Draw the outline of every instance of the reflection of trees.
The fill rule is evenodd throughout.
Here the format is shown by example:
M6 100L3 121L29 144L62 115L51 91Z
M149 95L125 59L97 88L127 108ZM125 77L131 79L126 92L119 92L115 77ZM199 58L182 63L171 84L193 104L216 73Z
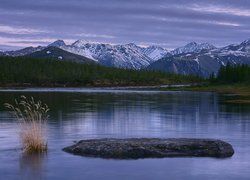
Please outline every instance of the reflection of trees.
M228 104L224 103L225 97L214 93L178 92L152 93L68 93L44 92L30 93L14 92L3 93L0 93L0 103L8 102L17 98L22 94L40 99L48 104L51 110L50 126L58 130L63 135L66 130L70 132L79 133L85 132L90 134L94 133L103 134L130 134L131 132L141 134L145 131L151 132L154 131L181 131L192 125L192 128L201 127L205 129L223 123L227 125L229 121L234 121L239 118L249 116L249 111L246 112L247 106L242 107L238 105Z
M246 98L248 97L244 97L232 95L222 95L220 96L219 97L219 107L220 107L219 111L222 112L227 112L238 113L244 115L248 115L250 111L250 104L238 103L230 103L230 101L239 100L241 100Z
M180 129L193 125L198 125L204 123L214 123L219 119L218 114L218 99L216 94L210 93L201 93L179 92L169 92L171 93L151 94L89 94L86 101L84 99L75 102L72 106L73 113L63 115L64 122L70 119L69 123L64 124L66 129L75 133L87 132L97 134L111 134L128 135L132 133L142 134L155 131L155 136L161 130L165 131L170 129ZM73 129L67 129L68 125ZM75 127L71 124L75 122ZM88 107L91 103L92 108ZM85 102L90 100L93 102ZM58 113L58 117L60 115L62 113Z
M236 112L242 113L246 112L250 110L250 106L244 104L240 105L225 103L225 99L230 99L230 97L222 96L218 96L212 93L204 93L182 92L172 92L164 94L155 94L127 93L76 93L42 92L0 92L0 104L7 102L11 103L15 99L20 97L20 95L31 96L35 97L36 99L40 99L48 104L51 109L51 116L57 116L57 111L62 111L63 113L86 112L109 111L112 115L112 110L115 107L123 108L121 107L128 108L131 106L136 106L134 107L143 106L145 107L150 106L154 111L154 108L159 108L163 110L169 108L173 110L185 113L193 113L195 107L199 107L201 112L211 111ZM0 112L5 110L2 104L0 106Z

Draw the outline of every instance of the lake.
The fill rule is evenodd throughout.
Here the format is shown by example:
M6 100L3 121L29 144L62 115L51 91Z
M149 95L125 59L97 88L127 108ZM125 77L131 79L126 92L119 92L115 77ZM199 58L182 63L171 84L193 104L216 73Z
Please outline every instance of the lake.
M172 180L176 179L219 180L224 179L229 180L250 179L250 105L229 104L225 101L235 96L204 92L183 92L179 91L171 92L98 89L82 89L78 88L66 89L51 89L1 90L0 97L0 179L57 179L118 180L150 180L154 179L161 180L168 179ZM61 151L63 147L71 145L76 141L83 139L100 138L107 137L121 138L136 137L177 138L181 137L194 138L217 138L231 143L236 151L233 157L224 159L208 158L172 158L128 160L113 160L76 156ZM19 139L19 127L13 116L3 106L4 102L13 103L20 95L31 96L48 104L50 108L50 116L47 127L48 141L48 153L40 156L26 156L21 153Z

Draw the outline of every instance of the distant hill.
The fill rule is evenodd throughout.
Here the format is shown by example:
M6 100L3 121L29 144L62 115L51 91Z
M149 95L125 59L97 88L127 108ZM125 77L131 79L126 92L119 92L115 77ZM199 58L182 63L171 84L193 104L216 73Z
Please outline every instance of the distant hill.
M40 51L37 51L27 55L25 56L28 57L42 59L52 59L60 61L67 61L79 63L96 63L94 60L87 58L86 57L71 53L61 49L57 47L49 46L44 49Z
M4 56L6 54L4 52L0 51L0 56Z
M39 46L37 47L29 47L14 51L8 51L4 52L5 54L5 55L14 57L23 56L33 53L37 51L40 51L44 49L46 47Z

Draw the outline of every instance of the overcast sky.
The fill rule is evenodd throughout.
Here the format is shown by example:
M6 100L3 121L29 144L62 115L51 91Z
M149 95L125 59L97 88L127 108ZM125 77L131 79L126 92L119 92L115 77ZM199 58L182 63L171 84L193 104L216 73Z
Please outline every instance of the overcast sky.
M9 49L14 49L29 46L45 45L57 39L64 39L66 43L71 43L78 39L82 39L90 41L117 44L121 44L133 42L139 45L159 45L169 49L184 45L191 41L202 42L208 42L218 47L233 43L237 43L250 38L250 0L1 0L0 5L0 49L4 50Z

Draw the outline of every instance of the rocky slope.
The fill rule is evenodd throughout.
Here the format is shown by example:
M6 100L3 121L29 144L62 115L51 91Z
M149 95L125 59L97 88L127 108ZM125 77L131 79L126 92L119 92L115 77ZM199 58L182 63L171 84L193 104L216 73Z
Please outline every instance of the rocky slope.
M130 69L140 69L145 67L149 65L153 62L163 57L167 54L167 50L159 47L153 46L147 48L143 48L136 45L132 43L123 45L114 45L98 43L91 43L83 40L79 40L71 45L66 45L61 42L54 43L49 46L55 45L60 48L66 51L83 56L87 57L96 61L104 65L114 67Z
M175 55L189 53L198 53L204 50L209 50L216 49L216 47L207 43L201 43L201 44L194 42L192 42L182 47L180 47L172 51L171 52L172 55Z
M43 59L54 59L60 61L69 61L79 63L94 63L96 62L91 59L78 55L65 51L57 47L49 46L48 47L40 51L37 51L27 55L25 56L29 57Z
M221 66L225 66L229 63L234 65L237 64L246 64L250 65L250 39L237 45L231 45L221 48L203 49L198 51L190 52L183 52L179 54L172 54L171 56L165 57L149 65L146 69L153 70L159 70L163 71L176 73L181 74L190 74L197 75L205 77L209 77L212 73L216 74Z
M26 48L16 51L9 51L4 54L11 56L23 56L28 55L32 53L41 51L48 47L54 47L59 48L70 53L78 55L86 58L91 59L103 65L120 68L131 69L139 69L144 68L159 59L165 56L169 52L165 49L157 46L141 47L131 43L123 45L115 45L99 43L93 43L83 40L79 40L70 45L66 45L63 40L58 40L45 47L30 47Z
M10 56L16 57L19 56L23 56L39 51L41 51L47 47L37 46L39 47L29 47L22 49L14 51L7 51L6 50L5 55Z

